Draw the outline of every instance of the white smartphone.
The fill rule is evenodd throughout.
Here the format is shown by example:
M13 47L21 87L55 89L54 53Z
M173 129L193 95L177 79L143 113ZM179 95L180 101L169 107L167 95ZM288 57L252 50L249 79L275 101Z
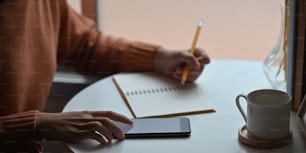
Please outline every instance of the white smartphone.
M186 137L190 136L191 130L190 126L190 122L188 118L178 117L174 117L176 118L145 118L133 119L133 125L129 125L122 123L118 122L114 122L124 131L126 138L140 138L161 137Z

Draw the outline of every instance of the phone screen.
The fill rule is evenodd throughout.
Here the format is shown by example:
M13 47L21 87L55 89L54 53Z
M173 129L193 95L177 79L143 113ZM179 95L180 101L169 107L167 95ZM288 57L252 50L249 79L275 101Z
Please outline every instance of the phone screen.
M188 118L143 118L141 119L134 119L133 121L133 125L129 125L117 122L116 123L123 131L125 134L126 138L147 137L185 137L190 135L191 131L190 126L190 122Z

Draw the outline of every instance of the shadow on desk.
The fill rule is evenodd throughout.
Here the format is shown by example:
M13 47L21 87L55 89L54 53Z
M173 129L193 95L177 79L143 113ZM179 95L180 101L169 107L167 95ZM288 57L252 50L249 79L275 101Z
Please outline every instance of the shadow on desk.
M120 152L121 148L122 150L122 144L121 142L123 141L119 141L113 140L113 142L112 143L108 145L100 144L94 140L86 140L86 141L78 143L74 143L68 144L72 146L77 145L81 151L82 150L84 152L89 152L94 151L98 149L104 149L105 152L108 152L106 151L105 150L112 148L116 148L117 151L115 152ZM120 145L121 147L119 147Z

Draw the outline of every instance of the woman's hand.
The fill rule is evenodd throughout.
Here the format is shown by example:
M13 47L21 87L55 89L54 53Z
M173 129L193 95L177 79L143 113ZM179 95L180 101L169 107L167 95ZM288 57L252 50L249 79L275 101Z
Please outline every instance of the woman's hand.
M54 113L38 113L37 118L36 129L38 137L43 139L63 141L68 142L79 142L86 139L93 139L97 141L102 144L111 143L112 139L115 137L120 140L124 139L124 134L120 128L113 123L113 120L122 122L128 124L132 124L132 121L126 117L117 113L109 111L98 111L94 112L84 111L82 112L76 112Z
M198 48L196 48L193 57L189 52L189 50L167 50L163 48L161 48L157 51L154 63L155 69L158 72L160 72L177 80L180 81L181 79L185 64L189 64L190 68L189 74L188 75L187 82L192 82L196 80L202 72L204 69L205 65L209 63L210 59L206 52L202 49Z

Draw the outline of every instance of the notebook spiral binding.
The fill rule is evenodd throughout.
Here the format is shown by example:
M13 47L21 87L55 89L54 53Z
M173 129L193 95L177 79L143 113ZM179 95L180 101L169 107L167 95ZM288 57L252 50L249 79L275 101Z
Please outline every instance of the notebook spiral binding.
M174 92L182 90L185 90L193 87L194 86L196 85L194 84L190 84L186 85L179 85L170 87L156 88L147 89L131 91L127 92L126 93L127 96L133 96L149 94L158 94L168 92Z

